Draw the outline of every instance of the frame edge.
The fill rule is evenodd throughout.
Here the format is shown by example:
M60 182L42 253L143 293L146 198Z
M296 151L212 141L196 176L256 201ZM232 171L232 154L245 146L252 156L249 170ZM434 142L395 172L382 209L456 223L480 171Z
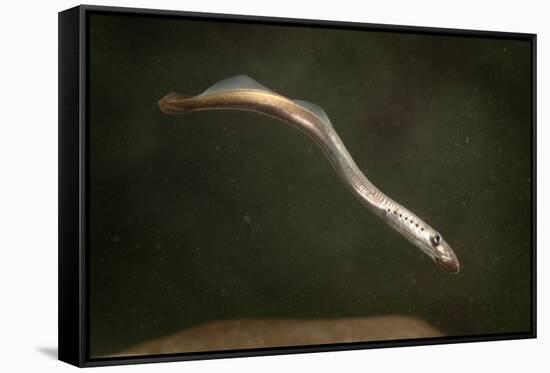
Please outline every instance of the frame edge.
M58 13L58 205L58 346L58 359L71 365L83 366L82 330L81 325L81 279L82 273L80 268L81 256L81 245L80 188L81 176L80 156L81 152L80 131L81 65L80 52L80 19L81 7L74 7Z

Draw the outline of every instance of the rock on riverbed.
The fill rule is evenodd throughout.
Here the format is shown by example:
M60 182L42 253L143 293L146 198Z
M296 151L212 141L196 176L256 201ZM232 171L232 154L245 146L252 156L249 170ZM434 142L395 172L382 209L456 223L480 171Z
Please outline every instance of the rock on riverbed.
M165 337L143 342L111 356L117 356L161 354L221 350L243 349L340 343L435 337L439 337L445 335L439 330L425 321L407 316L391 315L363 318L323 319L248 319L213 321L189 328Z

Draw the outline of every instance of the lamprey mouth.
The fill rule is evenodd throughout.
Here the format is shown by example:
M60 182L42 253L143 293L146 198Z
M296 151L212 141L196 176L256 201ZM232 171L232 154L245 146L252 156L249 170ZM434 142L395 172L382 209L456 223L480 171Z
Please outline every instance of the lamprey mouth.
M455 274L459 273L460 269L459 261L455 258L451 258L445 259L436 258L436 262L443 268L450 272Z

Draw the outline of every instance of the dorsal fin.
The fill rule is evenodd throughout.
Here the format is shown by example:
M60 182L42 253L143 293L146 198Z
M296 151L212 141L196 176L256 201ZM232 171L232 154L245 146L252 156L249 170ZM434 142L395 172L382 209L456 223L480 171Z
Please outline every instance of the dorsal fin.
M216 83L203 92L200 96L209 94L235 90L257 90L277 94L277 93L269 89L246 75L240 75L232 77L220 81ZM330 126L332 126L331 122L324 110L317 105L306 101L298 100L292 100L297 104L307 109L315 114Z
M306 101L298 100L294 99L293 101L299 105L307 109L315 114L319 117L325 122L329 125L332 126L332 124L328 116L324 110L319 106L313 103L308 102Z
M226 91L235 90L240 90L244 89L249 90L256 90L270 92L274 92L267 88L246 75L239 75L237 76L231 77L220 81L214 84L201 94L202 95Z

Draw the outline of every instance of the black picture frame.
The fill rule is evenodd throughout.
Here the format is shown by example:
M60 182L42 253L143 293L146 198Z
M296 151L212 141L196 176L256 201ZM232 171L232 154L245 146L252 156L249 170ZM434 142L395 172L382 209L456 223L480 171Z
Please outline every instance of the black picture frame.
M235 15L81 5L59 13L59 186L59 360L79 367L83 367L237 357L315 352L409 346L536 338L536 122L536 38L535 34L388 25ZM144 356L90 358L88 338L88 275L87 270L88 256L87 245L89 216L88 173L88 89L89 85L88 62L88 17L96 13L175 18L221 20L276 25L298 25L319 26L342 29L465 36L520 40L529 41L531 48L531 173L532 177L531 190L531 240L531 330L527 332L387 341L255 349Z

